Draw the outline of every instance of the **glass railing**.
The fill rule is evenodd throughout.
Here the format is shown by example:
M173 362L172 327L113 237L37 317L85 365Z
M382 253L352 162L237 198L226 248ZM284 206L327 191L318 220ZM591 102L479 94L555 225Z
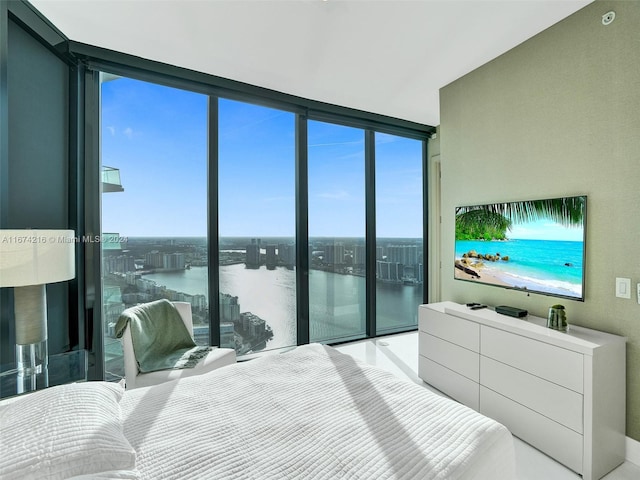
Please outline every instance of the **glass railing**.
M120 171L119 169L107 166L102 166L102 176L103 192L120 192L124 191L124 189L121 182Z

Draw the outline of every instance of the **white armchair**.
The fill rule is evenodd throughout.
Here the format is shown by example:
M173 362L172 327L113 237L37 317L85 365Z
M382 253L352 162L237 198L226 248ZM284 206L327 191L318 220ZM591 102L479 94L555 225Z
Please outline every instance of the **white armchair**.
M235 349L214 347L207 356L200 360L194 368L174 369L155 371L143 374L139 372L133 346L132 336L128 325L121 338L124 355L125 379L127 389L153 385L189 376L201 374L236 362ZM193 339L193 324L191 308L191 304L186 302L171 302L175 306Z

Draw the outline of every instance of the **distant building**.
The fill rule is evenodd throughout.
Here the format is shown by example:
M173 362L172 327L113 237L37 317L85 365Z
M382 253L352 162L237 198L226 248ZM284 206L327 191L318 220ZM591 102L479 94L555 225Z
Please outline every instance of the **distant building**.
M363 245L355 245L353 251L353 262L354 266L362 266L366 263L365 246Z
M105 255L103 258L103 271L106 273L120 273L135 272L135 261L133 256L123 255Z
M339 242L338 243L326 245L324 247L324 263L332 265L343 265L345 262L345 249L344 244Z
M260 239L251 239L251 244L246 246L246 255L245 264L247 268L259 268L261 263L260 258Z
M417 245L395 245L387 247L387 261L390 262L400 263L406 265L414 265L418 263L418 249Z
M136 285L136 282L139 277L140 279L140 275L134 272L127 272L125 277L127 285Z
M197 295L193 295L190 302L194 310L203 310L207 308L207 299L205 295L199 294L195 294Z
M402 280L404 272L404 269L402 264L394 262L376 261L376 275L378 279L385 281L398 282Z
M423 271L424 273L423 264L418 264L417 267L415 274L416 274L416 279L419 283L423 283L424 282L424 278Z
M244 331L248 332L251 336L256 337L263 335L266 331L266 322L262 319L250 312L244 312L240 314L242 327Z
M276 249L276 245L267 245L266 248L266 268L272 270L276 268L277 262Z
M221 322L236 322L240 321L240 306L238 303L238 297L223 293L220 293L219 297Z
M234 323L232 322L220 322L220 347L235 348Z
M155 295L159 295L166 287L157 285L155 281L143 278L138 278L136 281L136 285L139 290L143 292L149 293Z
M163 254L163 261L162 268L170 270L181 270L185 268L185 257L184 253L174 253L170 254Z
M164 254L156 250L154 250L145 254L145 265L150 267L157 268L163 268L164 264Z

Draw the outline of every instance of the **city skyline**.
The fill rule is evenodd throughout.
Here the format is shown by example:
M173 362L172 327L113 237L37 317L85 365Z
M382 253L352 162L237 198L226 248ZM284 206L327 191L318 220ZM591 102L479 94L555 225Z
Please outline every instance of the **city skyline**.
M204 95L125 78L102 83L102 164L119 169L124 192L102 195L103 231L134 237L174 236L193 237L207 236L207 138L208 98ZM295 232L295 117L292 113L225 99L219 99L219 228L222 237L271 237L292 236ZM309 235L317 237L358 237L364 235L364 130L309 120ZM378 237L417 238L422 237L422 145L420 141L376 133L377 165L376 176Z

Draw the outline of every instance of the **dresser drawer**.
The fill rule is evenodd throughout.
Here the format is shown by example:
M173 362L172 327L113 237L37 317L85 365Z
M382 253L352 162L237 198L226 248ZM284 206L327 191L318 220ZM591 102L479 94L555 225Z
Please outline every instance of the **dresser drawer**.
M486 357L482 356L480 360L480 377L482 385L535 411L581 434L583 433L583 395L525 372L511 367Z
M440 312L427 308L420 308L419 313L419 330L473 351L479 352L480 325L474 322Z
M480 390L480 412L494 419L503 424L516 436L549 455L576 472L581 474L583 470L583 437L574 431L559 424L481 385Z
M421 355L419 357L419 377L423 380L448 396L477 411L479 407L479 384L425 357Z
M419 350L422 355L442 365L446 365L450 369L466 377L475 382L479 382L479 373L480 369L479 360L479 354L424 332L419 332Z
M483 325L481 331L481 354L567 388L579 393L583 393L583 355L576 352Z

